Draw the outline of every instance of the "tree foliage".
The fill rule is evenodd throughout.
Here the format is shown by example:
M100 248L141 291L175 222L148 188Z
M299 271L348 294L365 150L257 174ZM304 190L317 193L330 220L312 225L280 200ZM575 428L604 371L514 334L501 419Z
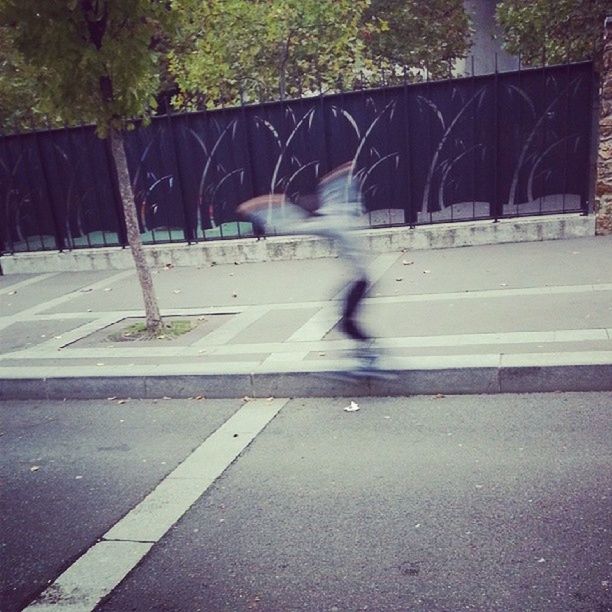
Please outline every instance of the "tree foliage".
M602 51L604 19L611 9L610 0L502 0L497 7L497 18L504 32L504 45L510 53L521 56L522 62L528 65L547 63L558 63L591 59L600 60Z
M242 91L248 100L266 100L298 95L302 92L347 88L358 85L379 85L382 68L387 78L394 73L403 75L404 67L413 68L413 77L427 68L431 77L447 76L454 61L467 53L470 42L469 19L460 0L279 0L174 0L173 6L181 15L181 32L171 53L170 70L175 76L179 91L174 103L183 109L237 102Z
M361 67L363 42L359 36L363 14L370 0L174 0L173 7L181 16L181 33L170 56L170 70L174 74L181 93L176 98L177 105L183 107L214 106L220 103L234 103L239 100L241 91L251 100L262 100L296 95L301 91L318 89L320 77L324 86L329 86L342 77L347 82Z
M166 0L7 0L0 0L0 26L9 33L11 48L16 51L15 63L26 66L31 77L29 81L42 108L68 122L93 121L97 126L98 135L110 137L110 148L115 164L117 184L122 204L128 239L135 262L144 300L147 329L154 334L162 324L150 273L144 254L125 151L122 130L138 117L146 117L156 103L160 71L158 66L159 52L157 48L173 16Z
M16 0L0 0L0 25L8 31L15 52L21 60L17 65L27 65L27 83L34 91L41 109L53 115L60 115L63 121L94 121L97 125L102 135L112 126L118 128L124 127L129 119L147 114L154 105L159 79L158 61L159 55L154 45L172 16L164 0Z
M39 108L36 91L42 86L37 81L36 71L31 68L14 46L9 28L0 27L0 130L7 132L23 129L40 121L42 113Z
M392 72L397 73L405 67L411 69L413 73L426 70L433 79L448 76L455 61L466 56L470 48L471 40L469 18L464 8L463 0L429 0L425 3L421 0L373 0L365 16L365 20L377 20L382 27L377 28L369 38L368 55L375 64L381 64Z

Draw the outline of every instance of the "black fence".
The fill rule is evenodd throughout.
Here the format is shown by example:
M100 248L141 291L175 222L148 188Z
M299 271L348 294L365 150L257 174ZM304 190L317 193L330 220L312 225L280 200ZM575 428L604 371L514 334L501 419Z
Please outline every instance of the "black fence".
M369 226L406 225L588 211L593 69L590 62L356 91L204 112L173 114L154 118L151 125L126 133L126 148L144 243L183 242L251 236L253 228L236 216L236 205L252 196L273 192L294 196L313 192L318 177L340 164L351 160L363 190ZM0 249L6 253L127 244L108 143L97 138L91 125L79 127L6 135L0 138Z

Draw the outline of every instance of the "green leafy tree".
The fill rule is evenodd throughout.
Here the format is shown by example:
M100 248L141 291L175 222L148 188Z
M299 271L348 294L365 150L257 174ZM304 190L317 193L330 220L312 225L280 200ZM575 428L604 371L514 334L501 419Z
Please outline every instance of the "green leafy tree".
M27 0L0 0L0 26L7 29L21 62L27 66L29 86L36 87L36 97L40 109L67 122L95 121L99 137L108 137L116 169L128 236L144 298L147 329L153 333L161 329L162 323L150 273L143 251L124 145L123 131L132 126L135 118L146 117L154 106L159 77L157 46L172 19L167 0Z
M320 85L326 88L335 87L340 79L349 84L363 67L363 41L359 33L364 29L363 16L370 0L174 0L173 7L181 16L181 33L170 56L170 67L181 92L174 100L179 107L195 108L239 101L241 92L250 100L263 100L294 96L303 91L316 91Z
M0 130L8 132L34 124L39 115L34 87L32 82L34 75L12 43L10 32L7 27L0 27Z
M510 53L521 56L522 61L527 65L541 64L543 60L549 63L595 59L598 64L601 59L603 40L603 26L606 15L612 11L610 0L502 0L497 7L497 19L503 30L505 47Z
M469 20L461 0L290 0L173 0L173 6L181 15L180 34L170 55L170 71L174 76L180 92L175 98L176 105L184 109L239 102L241 91L248 100L275 99L318 91L321 86L326 91L380 82L382 67L386 79L393 74L403 74L404 65L412 69L416 79L426 68L432 78L447 76L453 63L468 52L470 43Z
M410 70L410 78L418 78L426 70L431 78L448 77L456 60L466 56L471 46L470 22L461 0L373 0L365 16L365 23L377 22L381 25L370 32L362 33L368 41L367 51L369 57L373 63L387 69L394 75L403 73L404 66Z

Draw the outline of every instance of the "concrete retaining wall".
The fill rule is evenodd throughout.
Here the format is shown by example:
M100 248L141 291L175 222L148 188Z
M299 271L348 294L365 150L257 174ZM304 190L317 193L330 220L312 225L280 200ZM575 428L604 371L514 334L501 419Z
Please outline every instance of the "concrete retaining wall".
M440 224L413 228L403 227L359 230L358 234L369 252L386 252L448 248L466 246L575 238L595 235L595 217L575 214L560 215L500 220L499 222L485 221ZM225 263L318 258L334 256L336 251L329 241L314 237L282 236L258 241L252 238L209 242L194 244L148 245L145 249L150 266L161 267L171 263L174 267L206 265L214 262L221 264ZM130 269L134 265L129 249L109 248L81 249L60 253L55 251L16 254L0 256L0 264L3 274Z

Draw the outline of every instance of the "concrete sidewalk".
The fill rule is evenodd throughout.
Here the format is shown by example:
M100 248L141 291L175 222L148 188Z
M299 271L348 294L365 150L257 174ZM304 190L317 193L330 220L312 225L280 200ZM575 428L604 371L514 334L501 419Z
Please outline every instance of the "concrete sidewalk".
M126 318L142 316L142 302L133 270L0 276L0 397L7 398L184 397L203 395L209 397L271 396L392 395L434 393L489 393L570 390L612 390L612 237L593 237L554 241L372 254L371 267L374 283L365 302L363 321L380 341L386 367L397 372L397 379L350 382L329 374L351 367L350 344L337 330L339 301L347 282L342 265L335 258L167 268L155 272L154 279L163 317L190 315L200 318L198 328L176 339L128 343L105 340L108 327Z

